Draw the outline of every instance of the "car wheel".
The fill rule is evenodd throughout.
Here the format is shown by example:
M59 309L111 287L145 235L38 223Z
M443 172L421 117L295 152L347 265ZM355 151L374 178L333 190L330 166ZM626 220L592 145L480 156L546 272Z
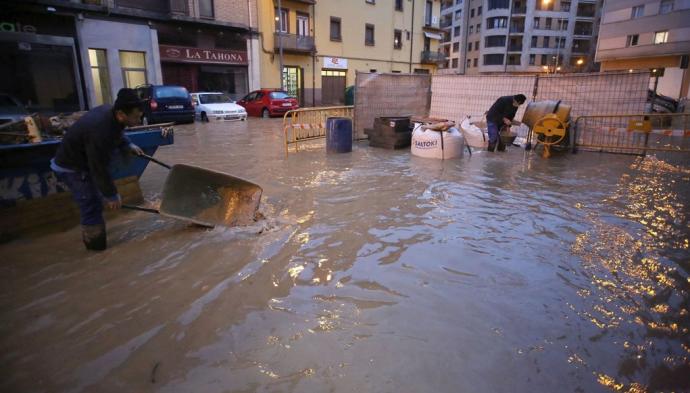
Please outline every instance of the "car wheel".
M270 113L268 109L266 108L264 108L262 112L262 117L264 118L268 118L270 117Z
M202 122L208 122L209 120L207 116L206 112L201 112L201 113L200 117Z

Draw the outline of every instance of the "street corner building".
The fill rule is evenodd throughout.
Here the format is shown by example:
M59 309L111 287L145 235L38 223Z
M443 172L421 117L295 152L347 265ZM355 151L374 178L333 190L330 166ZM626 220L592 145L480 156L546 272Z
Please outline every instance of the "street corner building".
M13 78L1 78L0 91L15 97L32 112L55 113L78 111L113 102L119 88L163 84L180 85L191 91L221 91L237 99L259 85L257 13L255 0L83 0L77 1L9 0L0 12L0 43L2 50L0 65L3 75L13 75Z

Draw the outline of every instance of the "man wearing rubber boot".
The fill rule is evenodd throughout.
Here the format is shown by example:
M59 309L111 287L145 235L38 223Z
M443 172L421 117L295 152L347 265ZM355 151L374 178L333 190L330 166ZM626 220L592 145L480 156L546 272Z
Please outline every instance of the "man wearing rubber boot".
M513 120L518 109L526 100L526 96L522 94L518 94L513 96L505 96L498 98L488 111L486 116L487 122L487 126L489 137L488 151L493 152L497 145L499 151L505 151L505 146L501 140L498 130L505 126L509 127L514 124L520 124Z
M131 153L139 155L144 153L139 147L131 143L124 133L124 128L140 124L142 113L142 102L133 89L125 88L119 91L114 105L104 105L94 108L72 125L65 134L55 156L51 161L51 168L60 180L68 186L79 208L83 242L88 250L105 250L107 246L105 223L103 216L103 205L110 209L120 209L121 200L109 171L111 156L117 153L127 156Z

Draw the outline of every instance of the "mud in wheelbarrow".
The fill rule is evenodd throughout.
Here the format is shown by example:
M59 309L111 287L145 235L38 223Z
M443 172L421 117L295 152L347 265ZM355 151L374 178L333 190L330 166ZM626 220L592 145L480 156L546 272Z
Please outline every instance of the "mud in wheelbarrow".
M222 226L226 227L249 225L255 221L263 189L254 183L224 173L185 164L176 164L171 167L149 157L144 157L170 168L163 187L161 202L158 210L135 206L123 205L124 208L157 213L163 216L184 220L200 225L209 227Z

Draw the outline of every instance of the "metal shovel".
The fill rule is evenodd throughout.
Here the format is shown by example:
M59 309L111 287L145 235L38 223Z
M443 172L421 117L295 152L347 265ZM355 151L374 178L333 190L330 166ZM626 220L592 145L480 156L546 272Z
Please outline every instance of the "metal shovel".
M248 225L254 222L263 190L259 185L250 182L224 173L184 164L168 165L148 155L141 156L170 170L164 184L159 210L129 205L122 205L123 208L148 212L188 221L207 227Z

